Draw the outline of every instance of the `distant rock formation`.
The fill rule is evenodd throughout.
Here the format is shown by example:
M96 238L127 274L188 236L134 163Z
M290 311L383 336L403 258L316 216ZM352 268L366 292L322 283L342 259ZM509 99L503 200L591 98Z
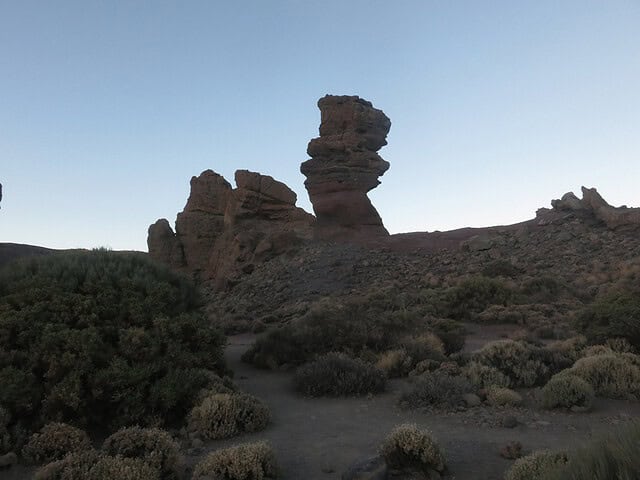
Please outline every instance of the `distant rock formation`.
M380 183L378 178L388 170L389 164L378 155L377 151L386 144L386 137L391 125L389 118L380 110L374 108L371 103L356 96L336 96L328 95L317 101L321 114L320 136L309 141L307 152L312 158L301 164L301 171L307 178L305 184L317 218L315 236L319 238L350 238L384 236L389 234L366 194Z
M235 177L237 188L233 189L222 176L210 170L205 170L200 176L191 178L191 193L183 211L177 215L175 233L166 219L160 219L149 227L147 240L150 256L172 267L193 274L198 280L213 280L218 288L224 288L238 276L252 271L256 262L260 262L284 252L302 240L311 237L314 217L295 205L297 198L295 193L284 184L268 176L244 170L236 170Z
M581 187L583 198L579 199L573 192L569 192L563 195L561 199L552 200L551 204L554 210L544 209L540 209L537 214L538 218L548 217L548 214L554 212L576 215L582 217L591 217L598 221L604 223L610 230L631 230L640 229L640 208L616 207L609 205L597 191L595 188L587 188Z

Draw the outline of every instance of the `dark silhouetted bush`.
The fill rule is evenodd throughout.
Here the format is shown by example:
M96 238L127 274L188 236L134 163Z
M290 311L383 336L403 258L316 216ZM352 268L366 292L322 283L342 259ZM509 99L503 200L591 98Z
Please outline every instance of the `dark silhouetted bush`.
M514 299L514 291L504 282L500 280L481 276L466 279L455 286L450 288L444 295L443 316L459 320L468 320L473 318L473 316L481 312L491 305L507 305Z
M377 393L383 391L385 387L385 377L383 372L372 365L357 359L353 359L344 354L333 352L320 357L314 361L299 367L294 377L294 387L298 392L311 396L325 396L360 395L370 393Z
M591 343L602 343L612 338L626 338L633 348L640 351L640 296L629 294L617 294L597 300L579 315L576 323L578 330L586 336Z
M464 403L463 395L472 391L472 386L466 378L461 376L452 376L441 372L437 372L426 373L416 378L412 386L400 396L400 403L409 407L416 408L432 406L447 407L456 407Z
M183 418L192 406L197 392L209 384L209 371L222 369L222 349L224 338L200 312L200 302L194 284L151 262L142 254L95 251L67 253L28 259L11 265L0 272L0 383L0 404L7 409L13 423L34 419L28 429L38 428L42 422L72 420L80 425L116 427L127 424Z

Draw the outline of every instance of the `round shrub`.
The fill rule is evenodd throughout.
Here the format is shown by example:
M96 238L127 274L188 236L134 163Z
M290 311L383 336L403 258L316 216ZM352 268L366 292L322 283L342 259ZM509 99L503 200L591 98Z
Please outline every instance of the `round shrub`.
M395 428L384 441L381 447L381 452L387 463L391 468L403 470L408 469L415 469L429 475L430 469L439 472L444 472L446 462L443 451L428 431L419 429L415 424L404 424Z
M86 480L104 480L108 479L129 480L160 480L161 476L159 470L148 464L143 459L122 457L101 456L91 468Z
M590 384L598 397L615 398L640 397L640 367L629 358L629 354L602 354L581 358L570 369L563 371L560 375L572 374L579 377Z
M512 466L505 475L505 480L546 480L548 475L556 469L567 463L567 455L564 453L560 453L543 450L534 452L526 456L516 460Z
M175 472L180 460L179 447L168 432L157 428L142 428L137 426L122 429L109 436L103 444L102 449L107 455L141 459L159 471L163 475L170 475Z
M86 450L88 451L77 452L68 454L62 459L47 464L39 468L34 475L34 480L88 480L91 469L100 458L100 454L95 450Z
M576 323L578 330L585 334L591 343L601 343L611 338L625 338L635 349L640 349L640 296L628 293L618 293L599 299L587 308L579 315Z
M485 388L492 386L505 387L509 387L511 384L511 380L497 368L472 361L463 368L463 373L468 379L474 387L478 389Z
M179 420L188 412L198 391L208 384L207 370L222 370L223 337L200 310L201 303L194 285L186 279L150 262L144 254L96 251L65 253L26 259L0 271L0 343L6 348L0 358L0 404L8 409L13 419L39 419L27 428L40 428L39 422L72 420L88 427L118 427L126 424L145 423L152 419Z
M230 394L226 393L208 395L201 403L194 407L188 417L188 430L206 439L218 439L231 437L243 432L253 432L263 430L269 424L270 414L268 407L255 397L247 394L237 393Z
M314 361L304 365L297 370L294 379L294 388L303 395L317 396L363 395L369 393L377 393L383 391L385 387L385 377L383 372L372 365L357 359L351 358L344 354L334 352L323 356Z
M514 406L519 405L522 401L522 397L516 392L510 389L502 387L492 386L486 390L487 401L490 405L495 406Z
M416 378L412 386L400 396L400 401L401 405L406 405L412 408L417 408L433 406L444 407L455 407L464 403L463 395L471 391L471 386L467 379L461 376L452 376L442 372L433 372L424 374Z
M466 279L446 292L444 303L444 316L459 320L470 319L476 314L481 312L491 305L506 305L512 301L514 294L513 290L504 282L500 280L481 276Z
M548 372L548 367L541 361L535 357L536 352L534 347L524 343L512 340L498 340L486 344L480 351L475 354L475 360L482 364L496 368L509 378L514 386L531 387L547 376Z
M554 376L541 390L543 407L548 409L559 408L569 408L576 407L586 410L590 408L592 404L594 396L594 391L591 385L580 377L573 375Z
M258 442L244 444L215 451L206 456L201 462L196 465L193 474L193 480L205 480L209 479L224 480L262 480L266 478L274 479L278 477L278 470L276 458L271 447L265 442Z
M49 423L42 428L39 432L33 434L22 450L22 454L29 462L36 463L46 463L61 459L70 453L90 450L92 447L89 437L84 431L70 425L62 423Z

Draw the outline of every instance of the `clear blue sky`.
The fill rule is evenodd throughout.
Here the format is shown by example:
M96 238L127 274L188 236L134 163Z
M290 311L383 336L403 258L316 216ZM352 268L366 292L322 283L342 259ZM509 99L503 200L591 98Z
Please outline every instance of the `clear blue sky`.
M538 207L581 185L596 186L610 203L640 206L640 0L579 0L479 1L410 0L97 1L0 0L0 181L5 187L0 213L0 241L36 244L59 248L108 246L117 249L146 249L147 226L162 216L172 222L187 201L190 177L210 167L233 182L233 171L244 168L275 176L297 192L300 206L311 210L298 165L306 159L306 144L318 132L319 116L315 101L325 94L358 94L383 110L393 120L388 145L379 152L392 166L370 195L390 232L406 232L511 223L531 218Z

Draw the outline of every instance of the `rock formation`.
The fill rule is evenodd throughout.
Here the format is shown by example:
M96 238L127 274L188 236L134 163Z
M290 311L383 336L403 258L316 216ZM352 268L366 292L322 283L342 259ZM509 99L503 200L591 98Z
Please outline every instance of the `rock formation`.
M224 288L239 275L251 272L255 262L263 261L290 248L302 239L310 238L314 217L296 206L297 195L284 184L259 173L240 170L235 173L237 189L232 189L231 185L220 175L207 169L200 176L191 178L191 193L184 209L177 217L175 234L166 219L159 220L149 227L147 242L150 256L172 267L192 274L200 280L213 280L218 288Z
M583 198L579 199L573 192L569 192L564 195L558 200L552 200L553 211L570 214L582 217L593 217L594 219L603 223L611 230L634 230L640 228L640 208L616 207L609 205L597 191L595 188L585 188L583 185L582 190ZM537 216L542 218L549 210L547 209L540 209Z
M378 177L384 174L390 166L376 153L386 142L391 123L388 117L380 110L374 108L371 103L356 96L332 96L328 95L317 101L321 114L320 136L309 141L307 152L312 158L301 164L301 171L307 178L305 184L317 218L315 236L321 238L348 238L384 236L388 235L380 217L367 196L367 192L379 185Z

